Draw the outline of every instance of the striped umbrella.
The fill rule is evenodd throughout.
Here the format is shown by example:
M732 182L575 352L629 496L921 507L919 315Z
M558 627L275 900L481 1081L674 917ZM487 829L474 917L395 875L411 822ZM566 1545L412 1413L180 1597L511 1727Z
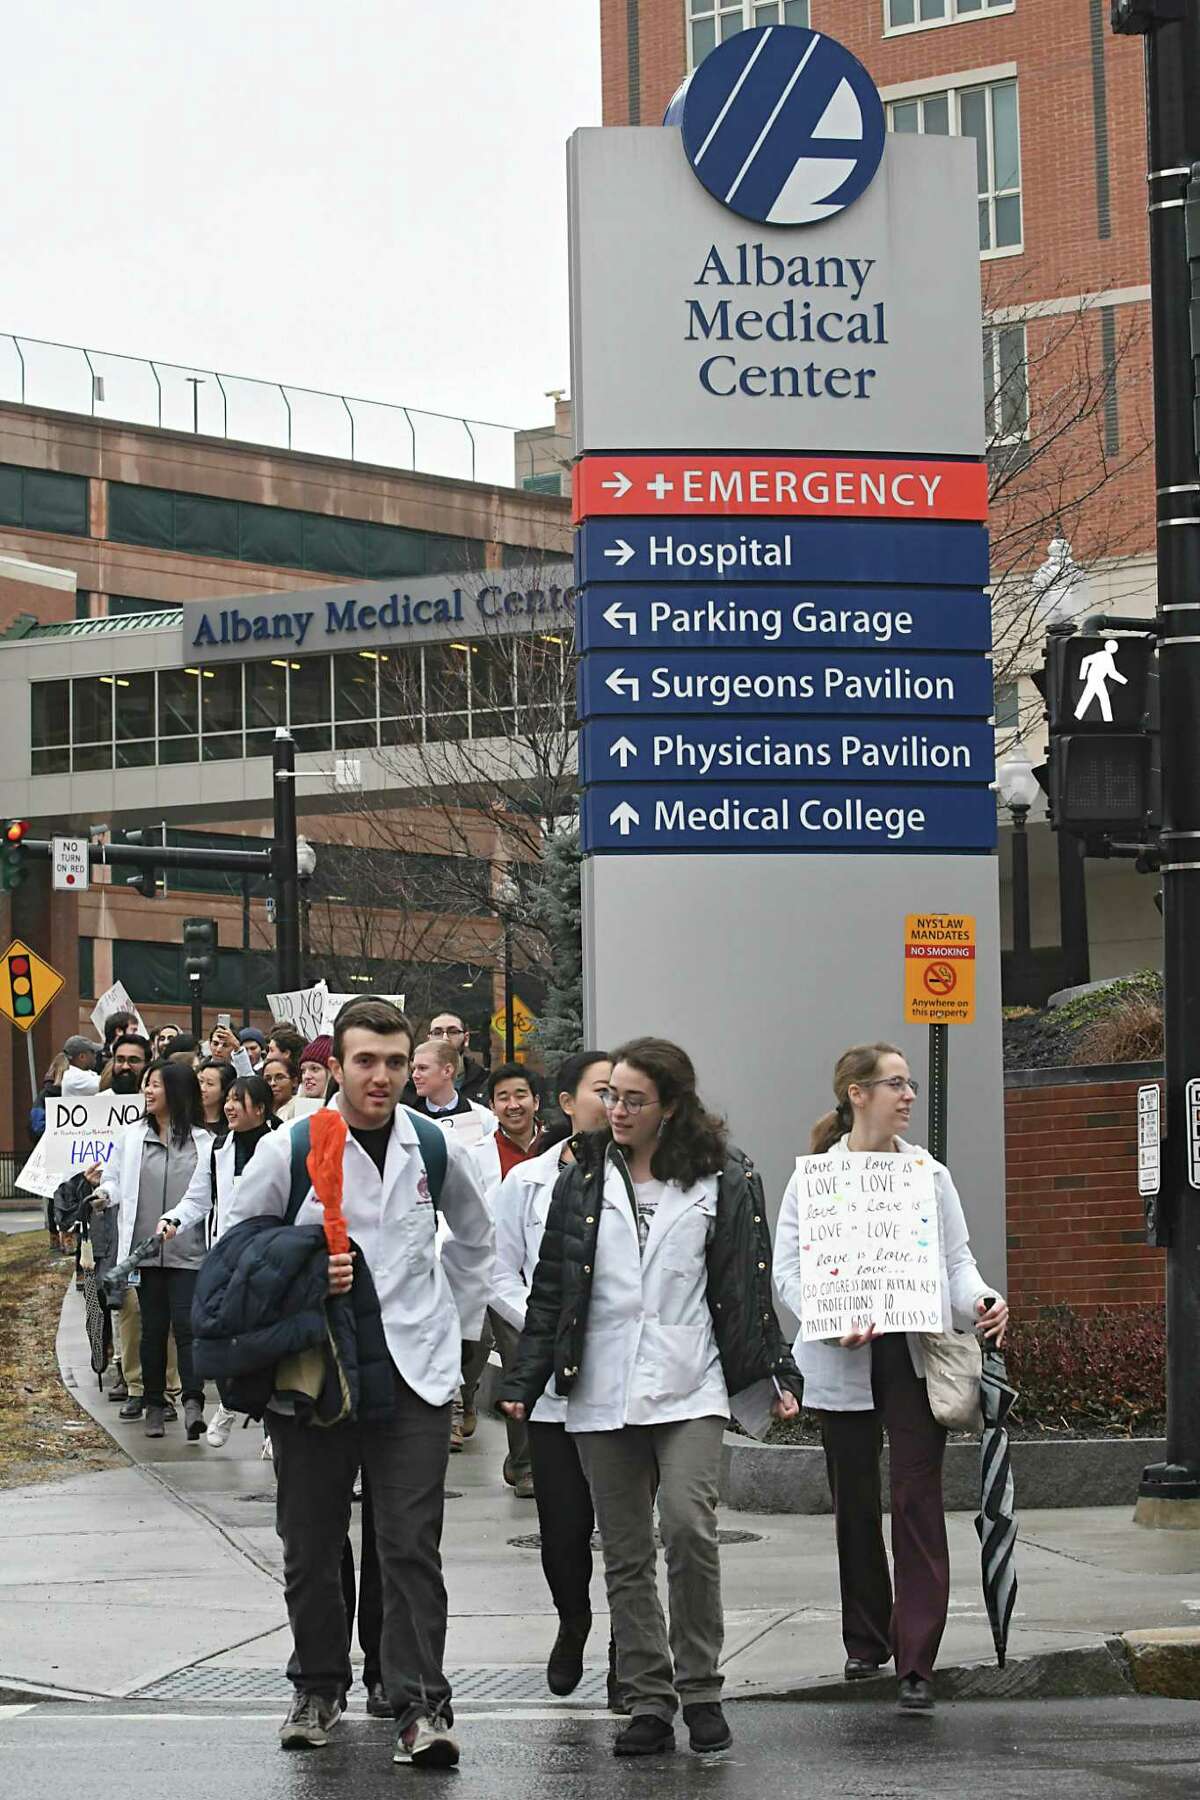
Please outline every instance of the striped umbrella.
M1006 1420L1018 1393L1008 1380L1003 1354L984 1343L982 1356L981 1403L983 1422L981 1437L981 1509L974 1522L980 1538L984 1597L991 1624L999 1668L1005 1665L1008 1632L1018 1587L1014 1556L1017 1534L1010 1449Z

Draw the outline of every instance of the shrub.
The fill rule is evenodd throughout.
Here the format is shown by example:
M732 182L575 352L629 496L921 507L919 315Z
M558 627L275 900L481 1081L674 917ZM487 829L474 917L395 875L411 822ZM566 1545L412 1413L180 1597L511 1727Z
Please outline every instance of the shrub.
M1083 1317L1068 1307L1056 1307L1014 1324L1004 1347L1009 1375L1021 1395L1013 1413L1014 1425L1053 1431L1065 1429L1087 1435L1137 1436L1162 1432L1165 1412L1166 1335L1164 1310L1155 1306L1102 1311Z
M1162 1006L1148 996L1136 994L1123 1000L1107 1015L1097 1020L1081 1033L1073 1050L1073 1060L1076 1064L1091 1065L1158 1061L1164 1054L1164 1026Z

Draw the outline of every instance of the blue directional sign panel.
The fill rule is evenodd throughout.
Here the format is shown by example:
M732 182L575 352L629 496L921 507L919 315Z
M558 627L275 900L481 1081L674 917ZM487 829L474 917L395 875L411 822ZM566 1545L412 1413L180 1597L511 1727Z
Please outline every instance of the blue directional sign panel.
M937 720L818 722L771 721L764 724L742 717L700 722L694 718L608 719L593 722L581 733L580 778L582 783L772 782L776 784L793 778L808 782L989 783L994 773L994 731L988 723Z
M822 649L987 651L991 645L990 603L987 594L979 588L813 587L774 585L712 587L698 584L682 592L678 586L599 586L578 591L577 633L580 650L666 649Z
M794 651L744 652L728 657L717 652L684 651L647 654L588 653L579 664L578 705L580 719L613 714L682 713L717 714L892 714L989 717L993 708L991 663L985 658L953 652L942 656L819 653Z
M653 519L620 517L585 521L576 533L576 578L578 583L752 583L873 584L983 588L989 579L986 529L974 523L749 519L745 518Z
M659 787L603 785L588 788L583 796L582 847L584 851L768 852L989 850L995 846L996 808L989 789L972 787L780 785L716 783Z

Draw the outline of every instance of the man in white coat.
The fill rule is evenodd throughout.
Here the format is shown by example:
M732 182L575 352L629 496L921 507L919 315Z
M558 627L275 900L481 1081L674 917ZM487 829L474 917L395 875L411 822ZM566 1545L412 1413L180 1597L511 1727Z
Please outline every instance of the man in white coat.
M341 1089L332 1104L346 1120L343 1209L348 1230L373 1279L394 1374L395 1411L385 1424L351 1422L316 1430L275 1409L267 1415L278 1481L277 1527L284 1546L285 1592L295 1645L289 1668L296 1696L280 1734L283 1747L321 1747L340 1716L351 1675L340 1570L355 1474L362 1466L372 1490L383 1594L382 1677L399 1726L394 1760L420 1767L452 1767L460 1758L443 1664L447 1607L439 1554L452 1399L459 1377L462 1337L479 1338L490 1289L494 1232L476 1171L467 1153L451 1140L439 1203L435 1205L414 1119L399 1101L408 1077L413 1034L406 1018L389 1002L363 998L346 1003L336 1021L331 1069ZM254 1215L285 1217L290 1196L292 1136L303 1120L262 1142L230 1203L225 1230ZM354 1280L354 1252L330 1257L330 1293L347 1293ZM310 1193L295 1218L298 1225L322 1222L321 1206ZM440 1209L450 1233L437 1255L437 1214Z

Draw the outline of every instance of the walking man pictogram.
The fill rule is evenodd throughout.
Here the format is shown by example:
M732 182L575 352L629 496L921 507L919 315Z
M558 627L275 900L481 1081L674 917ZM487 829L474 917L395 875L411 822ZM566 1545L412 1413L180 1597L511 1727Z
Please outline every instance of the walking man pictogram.
M1117 640L1110 638L1105 641L1104 648L1083 658L1079 666L1079 677L1085 684L1074 714L1077 721L1083 719L1093 700L1098 700L1102 720L1106 723L1113 723L1113 712L1107 684L1110 680L1125 686L1128 679L1117 670L1115 660L1118 644Z

